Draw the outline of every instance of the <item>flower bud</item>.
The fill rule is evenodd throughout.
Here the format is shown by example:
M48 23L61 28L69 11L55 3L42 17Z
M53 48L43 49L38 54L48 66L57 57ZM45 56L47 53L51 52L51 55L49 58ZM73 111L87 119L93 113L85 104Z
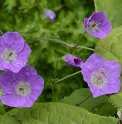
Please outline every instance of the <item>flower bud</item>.
M44 16L48 18L53 22L56 16L56 14L51 10L45 9L43 13L43 17Z
M63 56L63 58L61 58L61 61L65 62L68 66L76 67L80 67L83 62L82 59L81 59L78 57L74 56L70 54L66 54L68 55Z

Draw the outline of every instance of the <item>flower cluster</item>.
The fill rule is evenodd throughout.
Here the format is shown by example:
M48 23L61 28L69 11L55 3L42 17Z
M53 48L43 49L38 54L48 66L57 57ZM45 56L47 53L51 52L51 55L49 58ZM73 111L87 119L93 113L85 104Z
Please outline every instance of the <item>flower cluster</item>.
M66 64L73 67L79 67L83 70L81 72L85 81L86 81L92 93L94 98L105 94L110 94L119 92L120 88L120 79L119 79L121 71L121 67L120 66L116 61L112 60L106 60L101 56L98 54L93 54L89 57L87 61L83 63L82 59L79 58L70 54L68 54L63 57L63 58ZM85 18L84 21L84 27L86 32L92 36L101 39L107 36L112 28L112 27L109 20L108 21L104 12L94 12L89 18Z
M0 98L3 104L13 107L31 107L38 98L42 92L44 87L44 81L42 77L38 75L36 71L33 67L25 65L28 61L28 58L31 52L31 50L29 46L25 43L23 37L18 34L20 33L14 32L8 32L6 33L0 37L0 70L1 70L5 71L1 74L0 79L0 86L3 90L2 95ZM116 61L112 60L105 60L104 58L97 54L93 54L88 58L86 62L83 63L82 59L76 56L70 55L72 54L68 54L63 57L63 61L68 65L74 67L79 67L83 70L81 72L85 81L86 81L92 93L94 98L105 94L110 94L119 92L120 88L120 79L119 79L121 71L121 67L120 66ZM112 28L112 27L104 12L94 12L89 18L85 18L84 21L84 28L87 33L94 37L102 39L103 38L107 36ZM54 12L50 10L44 10L43 16L44 16L48 18L53 22L56 16Z
M73 67L79 67L83 70L81 72L85 81L86 81L92 93L94 98L105 94L110 94L119 92L120 88L120 79L119 79L121 71L121 67L120 66L116 61L112 60L106 60L98 54L93 54L88 58L86 62L83 63L81 59L78 57L73 56L69 54L68 53L65 57L66 61L67 59L67 64ZM76 58L76 62L74 61Z
M1 74L0 79L0 85L3 91L2 94L1 98L0 98L3 104L14 107L31 107L35 101L41 93L43 89L44 85L44 81L42 77L38 75L36 71L33 67L25 65L28 61L29 54L31 53L31 50L29 46L25 43L23 38L16 32L8 32L1 36L0 39L0 70L4 70L3 74Z

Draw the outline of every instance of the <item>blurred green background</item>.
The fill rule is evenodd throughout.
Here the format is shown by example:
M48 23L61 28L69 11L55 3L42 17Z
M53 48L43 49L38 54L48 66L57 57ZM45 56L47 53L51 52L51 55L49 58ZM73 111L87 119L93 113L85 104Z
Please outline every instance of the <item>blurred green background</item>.
M42 94L36 102L47 102L52 101L51 79L54 75L55 65L58 59L65 55L69 53L78 56L83 59L84 62L87 59L89 55L93 53L93 51L82 49L72 49L62 44L60 44L40 39L43 38L49 38L58 39L71 44L75 44L79 41L80 36L84 31L83 24L84 18L88 17L95 11L94 4L93 0L0 0L0 28L1 34L10 31L12 32L15 31L19 32L24 38L31 48L32 52L29 58L28 64L36 68L39 75L43 77L45 81L45 86ZM70 95L74 90L87 87L87 84L83 81L81 73L73 77L58 83L54 86L56 101L60 100L65 96ZM80 70L79 68L75 68L67 66L63 63L59 63L57 71L57 77L62 78L70 74ZM93 38L86 33L80 44L82 46L89 47L94 49L98 39ZM44 9L50 9L56 13L56 17L53 23L48 19L42 16ZM40 38L36 38L36 36Z

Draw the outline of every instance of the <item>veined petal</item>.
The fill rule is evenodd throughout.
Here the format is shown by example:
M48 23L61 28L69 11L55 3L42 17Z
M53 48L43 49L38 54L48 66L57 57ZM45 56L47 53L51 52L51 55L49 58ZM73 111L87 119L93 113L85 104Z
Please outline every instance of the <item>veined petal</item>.
M89 18L85 18L84 21L84 28L88 34L89 34L94 37L102 39L107 36L112 28L112 27L109 20L106 18L106 14L103 12L94 12Z
M82 72L83 76L84 79L87 83L93 95L93 97L97 97L102 95L115 93L119 92L120 88L120 79L119 79L121 71L121 67L120 66L116 61L112 60L108 60L108 61L101 57L100 55L96 54L92 54L85 63L83 63L81 67L82 69L81 74Z
M37 100L40 94L42 93L44 85L44 81L42 77L38 75L34 68L30 66L25 66L17 73L15 73L9 70L7 70L1 75L0 80L0 85L2 89L3 93L2 94L1 100L3 104L13 107L30 107L34 104L35 100ZM27 72L30 70L31 70L31 72Z
M31 51L30 47L25 43L24 44L24 39L16 32L9 32L5 33L1 38L0 36L0 68L1 70L5 70L7 69L12 71L16 73L20 71L22 67L24 67L28 61L28 56L30 55Z

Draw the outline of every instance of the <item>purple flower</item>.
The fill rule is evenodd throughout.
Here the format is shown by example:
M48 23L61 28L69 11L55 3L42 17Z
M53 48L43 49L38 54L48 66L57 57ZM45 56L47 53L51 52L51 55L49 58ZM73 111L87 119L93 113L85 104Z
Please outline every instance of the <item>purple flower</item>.
M94 98L105 94L110 94L119 92L120 88L120 79L119 79L121 71L121 67L120 66L116 61L110 60L107 61L99 55L97 54L92 54L87 60L86 62L81 65L82 71L81 71L83 75L84 80L86 81L89 87L91 92L92 92Z
M23 38L16 32L8 32L6 33L2 36L0 38L0 70L4 70L8 69L16 73L20 71L22 67L24 67L28 61L28 57L31 52L31 50L29 46L25 43Z
M48 17L51 21L55 21L54 20L56 16L56 14L51 10L49 10L45 9L43 15L43 16Z
M112 28L112 27L109 20L108 21L104 12L94 12L89 18L85 18L84 21L84 27L87 33L94 37L102 39L103 38L107 36Z
M80 67L83 62L79 57L74 56L70 54L68 54L64 56L65 61L67 65L75 67Z
M37 100L39 95L41 94L44 86L44 81L42 77L38 75L37 74L36 70L33 67L29 66L25 66L25 67L21 69L18 73L15 73L9 70L7 70L1 75L0 80L0 84L2 88L3 92L1 98L2 103L9 106L14 107L30 107L34 104L35 100Z

